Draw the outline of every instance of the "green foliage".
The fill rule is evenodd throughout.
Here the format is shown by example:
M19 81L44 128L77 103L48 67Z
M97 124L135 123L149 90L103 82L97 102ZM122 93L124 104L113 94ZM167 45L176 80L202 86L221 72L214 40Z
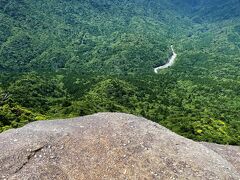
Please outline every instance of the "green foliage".
M240 36L240 25L238 25L234 27L234 29Z
M83 104L86 104L93 113L96 112L102 112L107 111L114 112L118 111L119 112L129 112L129 110L134 109L135 103L137 102L137 98L135 94L136 92L136 88L128 83L117 79L109 79L102 81L94 86L83 98Z
M9 129L14 128L22 127L24 125L30 122L32 122L36 120L41 120L46 119L46 117L42 115L38 115L37 113L33 113L33 112L14 103L13 102L11 97L10 94L6 93L1 89L0 90L0 132L2 132Z
M6 105L2 105L0 108L0 127L1 125L0 132L1 132L8 129L13 128L21 127L22 126L26 124L35 120L35 116L32 113L32 112L18 106L9 106L7 103Z
M21 76L16 80L9 86L8 91L11 95L15 102L25 107L34 109L38 109L39 112L43 112L47 110L52 106L56 105L57 104L65 99L65 94L66 94L63 88L63 85L56 79L50 79L43 76L36 75L35 73L31 73L29 74L25 74Z

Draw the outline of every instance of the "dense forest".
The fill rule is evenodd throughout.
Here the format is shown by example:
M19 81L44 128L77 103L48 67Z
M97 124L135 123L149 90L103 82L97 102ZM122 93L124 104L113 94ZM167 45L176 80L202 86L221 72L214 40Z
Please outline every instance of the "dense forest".
M125 112L145 117L161 124L179 134L195 140L227 144L240 145L240 0L225 1L221 0L143 0L139 1L118 0L114 1L106 0L54 0L50 1L22 0L0 0L0 132L13 128L18 128L32 121L80 116L101 112ZM165 64L171 53L170 47L172 43L178 56L175 65L156 74L152 68Z

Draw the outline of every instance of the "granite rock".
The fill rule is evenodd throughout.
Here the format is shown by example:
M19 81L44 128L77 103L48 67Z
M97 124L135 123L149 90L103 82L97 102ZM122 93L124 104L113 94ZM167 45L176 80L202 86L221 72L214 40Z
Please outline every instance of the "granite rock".
M0 134L0 179L21 180L33 180L37 179L46 180L70 180L85 179L89 180L96 179L172 179L232 179L236 180L240 179L240 148L238 147L195 142L178 135L159 125L144 118L122 113L99 113L93 115L70 119L47 121L40 121L28 124L22 128L11 130Z

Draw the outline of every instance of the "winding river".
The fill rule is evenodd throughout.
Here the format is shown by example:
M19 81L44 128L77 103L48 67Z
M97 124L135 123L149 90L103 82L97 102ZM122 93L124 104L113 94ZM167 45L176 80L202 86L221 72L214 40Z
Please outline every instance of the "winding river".
M169 59L167 63L164 65L154 68L154 72L157 73L158 73L159 70L165 69L173 65L176 59L177 55L174 51L173 46L174 45L171 45L172 55Z

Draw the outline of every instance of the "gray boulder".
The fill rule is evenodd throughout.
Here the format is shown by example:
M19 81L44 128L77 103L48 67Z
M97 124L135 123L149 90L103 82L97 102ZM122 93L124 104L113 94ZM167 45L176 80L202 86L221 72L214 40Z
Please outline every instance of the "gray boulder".
M140 117L121 113L100 113L94 115L64 120L44 121L40 121L29 124L22 128L11 130L0 134L0 179L33 180L37 179L46 180L70 180L85 179L89 180L96 179L175 179L240 179L240 148L238 147L195 142L180 136L157 124Z

